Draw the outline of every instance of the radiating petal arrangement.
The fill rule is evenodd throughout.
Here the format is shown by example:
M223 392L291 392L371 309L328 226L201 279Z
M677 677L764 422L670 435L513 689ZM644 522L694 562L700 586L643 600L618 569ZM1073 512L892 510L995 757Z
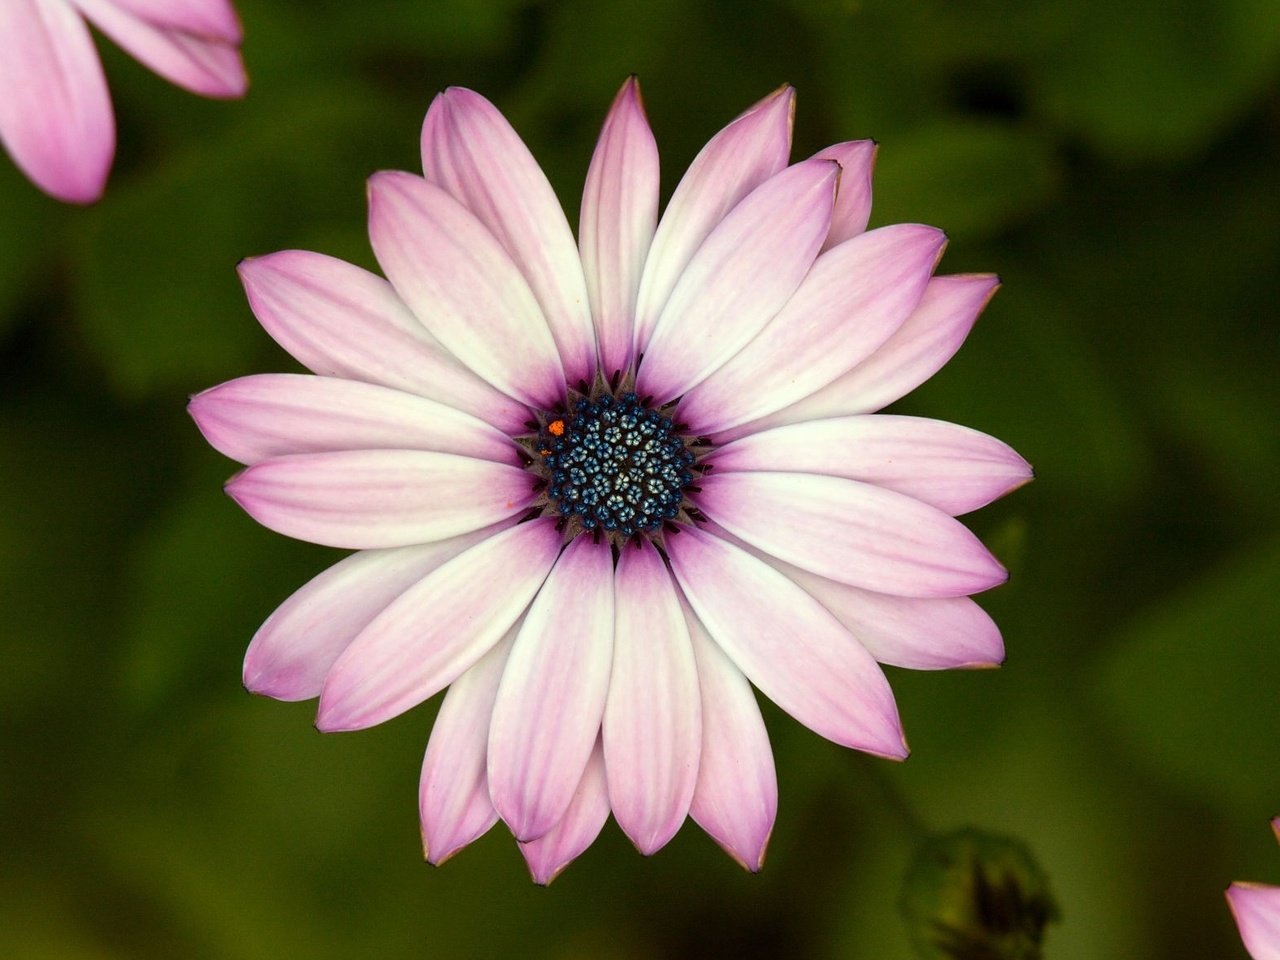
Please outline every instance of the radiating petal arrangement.
M23 173L42 190L61 201L90 204L102 195L115 151L114 116L106 81L89 29L91 24L149 69L178 86L208 98L236 98L246 93L247 80L239 50L242 39L241 26L230 0L6 0L0 6L0 141Z
M447 690L423 759L419 805L427 860L440 864L502 820L518 842L536 882L547 883L593 842L610 815L643 855L662 849L689 816L748 870L761 868L779 802L774 760L753 687L823 738L879 756L902 759L908 749L882 663L924 670L997 665L1004 655L999 629L969 596L1004 582L1005 569L958 519L1030 480L1030 466L1000 440L944 421L876 413L927 379L953 355L998 285L993 275L933 276L946 238L932 227L904 223L868 231L874 143L849 141L789 164L795 92L783 86L730 123L694 158L659 217L659 156L634 77L616 95L587 174L577 241L541 168L500 112L476 92L450 88L431 104L421 135L424 174L376 173L369 183L369 235L384 278L320 254L292 250L244 261L239 272L263 328L313 374L247 376L194 396L189 410L211 445L246 466L227 491L257 521L288 536L358 551L303 586L264 623L247 651L243 677L249 690L288 701L319 696L319 729L365 729ZM116 0L133 17L160 7L154 0Z
M1243 942L1252 960L1280 960L1280 886L1239 881L1231 884L1226 891L1226 899L1236 921ZM1271 821L1273 832L1280 841L1280 816Z

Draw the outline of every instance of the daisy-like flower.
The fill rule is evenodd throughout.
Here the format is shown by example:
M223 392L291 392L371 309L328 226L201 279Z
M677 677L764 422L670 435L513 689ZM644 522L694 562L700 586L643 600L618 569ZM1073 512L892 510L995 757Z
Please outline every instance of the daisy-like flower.
M153 71L177 85L208 98L242 97L248 84L239 52L242 30L230 0L3 0L0 4L0 141L24 174L44 192L66 202L90 203L102 195L115 151L114 117L106 81L86 20Z
M1248 882L1234 882L1228 888L1225 895L1236 922L1245 947L1253 960L1280 960L1280 887ZM1273 832L1280 841L1280 816L1271 821Z
M789 166L794 91L785 86L728 124L695 158L658 221L659 158L634 79L614 99L587 175L577 242L542 170L496 107L469 89L448 89L430 105L421 138L424 173L379 172L369 180L370 240L386 279L319 254L291 250L243 262L240 269L253 310L268 332L314 375L247 376L195 396L190 411L210 443L249 467L229 481L228 493L259 522L291 537L358 550L287 599L253 638L243 672L249 690L289 701L320 696L317 725L324 732L369 728L448 688L425 753L419 803L427 859L438 864L502 819L519 842L536 881L545 883L592 842L610 813L643 854L661 849L689 815L746 868L760 868L776 812L774 760L751 685L821 736L890 759L908 753L891 690L877 661L927 669L999 663L1000 633L969 595L1005 581L1005 570L957 519L1029 479L1029 465L1000 441L938 420L869 415L928 378L952 355L998 284L993 275L932 276L946 238L935 228L901 224L867 232L873 142L843 142Z

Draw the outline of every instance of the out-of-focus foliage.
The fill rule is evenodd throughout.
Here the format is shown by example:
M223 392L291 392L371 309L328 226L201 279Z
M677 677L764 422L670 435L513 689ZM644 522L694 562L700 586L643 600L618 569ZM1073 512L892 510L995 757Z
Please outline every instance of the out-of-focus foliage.
M172 89L104 43L122 136L108 197L92 210L61 208L0 162L0 598L4 613L0 678L0 956L25 958L584 957L788 956L904 960L911 953L895 903L916 836L902 805L940 832L969 823L1024 839L1046 870L1063 915L1045 942L1048 959L1244 957L1220 895L1230 879L1280 880L1262 823L1280 809L1280 554L1277 550L1280 382L1280 7L1269 0L977 0L788 0L743 4L720 0L429 0L239 0L253 89L244 103L209 103ZM1037 466L1037 483L968 519L1012 568L1012 582L982 600L1004 628L1010 659L999 672L892 675L914 755L901 767L849 755L766 708L781 781L781 810L765 872L746 876L694 828L646 861L612 828L547 891L531 887L512 842L500 828L437 871L419 862L415 783L434 704L367 733L322 737L311 728L312 707L250 699L238 684L243 645L272 607L334 556L260 530L217 489L235 467L204 446L182 410L188 394L245 372L295 368L253 322L234 275L239 257L298 246L368 264L362 179L378 168L415 168L420 120L434 92L454 82L482 90L509 114L547 170L573 220L598 124L619 83L637 71L662 152L664 191L718 126L785 80L799 87L795 156L841 139L880 140L874 222L936 222L952 234L944 271L997 270L1005 283L955 362L899 407L972 425L1009 441Z

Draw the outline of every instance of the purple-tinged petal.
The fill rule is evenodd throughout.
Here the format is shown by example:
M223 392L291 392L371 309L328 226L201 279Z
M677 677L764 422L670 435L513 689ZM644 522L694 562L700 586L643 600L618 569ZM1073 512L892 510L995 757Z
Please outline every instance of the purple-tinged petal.
M860 140L838 143L821 150L812 158L834 160L840 164L842 173L833 213L831 227L823 249L828 249L862 233L866 229L872 205L872 175L878 146L874 140Z
M425 753L420 779L419 806L425 860L438 866L489 830L499 819L489 797L486 764L488 732L497 691L515 634L515 628L450 685L435 721Z
M659 187L659 158L656 142L645 115L637 79L630 78L619 92L605 121L586 178L580 218L579 245L604 376L627 370L631 361L636 300L641 275L657 223Z
M597 742L567 810L561 820L545 834L538 838L519 845L535 883L546 887L575 859L588 848L599 834L608 817L610 810L602 748Z
M421 137L423 166L426 179L442 188L476 217L505 249L527 281L550 330L570 383L592 379L596 362L595 339L581 262L568 222L548 180L522 140L494 105L474 91L452 86L434 99L425 119Z
M208 442L223 454L246 465L285 455L360 449L395 449L436 451L518 465L520 461L510 439L482 420L443 404L401 391L352 380L295 374L264 374L239 378L193 396L187 408Z
M680 405L680 417L696 435L717 432L771 414L815 392L874 353L915 310L945 245L945 235L934 228L905 223L878 229L854 238L819 256L789 301L744 348L685 396Z
M717 449L712 460L717 471L772 471L784 466L787 471L823 474L871 483L913 497L955 516L978 509L1031 480L1031 466L1005 443L971 428L931 419L889 415L859 415L791 424L748 435Z
M242 261L238 269L253 311L268 333L299 362L317 374L352 379L412 392L472 414L507 432L517 430L529 416L527 408L477 377L426 331L383 278L336 258L305 251L286 251Z
M974 274L932 277L916 310L871 356L823 388L781 411L724 432L716 437L719 443L770 427L807 420L874 412L912 391L944 366L960 347L976 319L1000 285L995 275Z
M111 0L112 4L136 17L150 22L156 26L223 41L230 44L238 44L244 39L240 21L230 0ZM81 0L71 0L76 4Z
M643 353L671 294L694 254L714 228L746 196L785 167L789 158L794 112L794 89L784 85L743 113L713 137L696 156L675 189L659 223L645 264L637 297L635 338L636 352Z
M543 836L562 819L577 788L599 731L609 684L613 645L614 611L613 566L610 546L581 536L567 546L529 610L505 670L494 711L489 740L488 771L492 802L517 839L524 842Z
M901 596L950 597L974 594L1006 581L1007 572L968 529L942 511L907 496L866 483L816 474L718 471L701 479L696 506L735 536L773 556L820 575L867 589Z
M647 540L621 551L615 573L616 622L612 670L602 727L610 805L618 824L642 854L649 855L660 849L675 835L687 815L696 782L701 741L701 709L697 670L678 596L665 563Z
M560 551L562 539L549 518L516 525L477 544L438 567L392 602L360 632L332 667L323 684L316 724L324 732L361 729L380 723L417 705L448 685L497 643L526 609L546 577Z
M389 281L420 321L441 343L481 378L510 396L545 409L564 397L564 371L547 323L524 277L492 234L470 211L439 186L407 173L391 171L374 174L369 181L369 233L374 252Z
M494 523L525 510L533 498L531 478L527 471L509 465L450 454L405 450L359 450L277 457L246 468L226 484L227 493L259 523L287 536L329 546L362 549L403 546L448 538Z
M774 761L765 725L749 683L725 653L710 638L691 610L686 611L689 633L696 660L702 707L702 743L697 781L689 815L731 856L748 871L757 872L762 868L777 809L777 782Z
M251 692L290 702L318 697L328 670L357 635L396 598L442 564L504 528L498 525L435 543L355 553L320 573L281 604L256 632L243 660L243 683Z
M1237 882L1230 885L1226 892L1226 899L1235 919L1244 945L1253 960L1280 960L1280 887L1246 882Z
M247 91L248 82L237 43L165 27L135 16L113 0L72 0L91 22L142 64L176 85L203 96L215 98L239 98Z
M0 140L20 169L43 191L63 201L86 204L97 200L104 189L115 148L114 120L107 85L89 30L73 7L59 0L7 0L0 4Z
M829 227L839 168L834 162L818 160L796 164L762 184L725 216L690 260L661 313L637 372L637 391L661 405L698 384L755 336L792 296L815 260Z
M681 534L667 539L666 544L674 573L691 607L712 638L751 682L786 712L820 735L841 744L881 756L901 759L908 754L889 684L871 655L824 607L773 567L722 539L695 528L686 528Z

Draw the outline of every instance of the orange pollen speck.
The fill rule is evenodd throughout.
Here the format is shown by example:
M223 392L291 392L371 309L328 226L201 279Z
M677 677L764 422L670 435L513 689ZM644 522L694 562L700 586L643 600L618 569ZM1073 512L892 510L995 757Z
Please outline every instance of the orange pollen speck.
M547 427L548 432L555 437L563 436L565 429L565 425L563 420L558 419L550 422Z

